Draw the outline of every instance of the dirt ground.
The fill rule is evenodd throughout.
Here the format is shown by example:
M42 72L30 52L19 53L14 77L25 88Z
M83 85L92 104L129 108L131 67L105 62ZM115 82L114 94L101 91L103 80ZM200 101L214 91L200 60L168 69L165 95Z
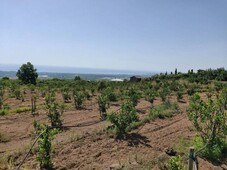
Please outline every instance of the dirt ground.
M182 148L182 140L190 141L196 134L191 123L188 119L186 113L186 109L188 105L188 97L184 95L184 102L178 102L181 113L170 118L162 119L158 119L130 132L124 140L116 140L113 135L103 132L110 123L107 121L100 121L97 102L94 96L90 101L86 101L81 110L77 110L72 107L67 107L63 115L64 125L76 125L80 126L63 130L56 138L53 143L54 147L53 161L55 169L63 170L68 169L116 169L122 167L126 169L159 169L162 163L170 157L164 152L168 148L173 148L177 151ZM38 101L40 107L38 116L32 116L30 112L19 113L15 113L5 116L0 116L0 131L10 140L5 143L0 143L0 158L9 155L14 155L15 159L15 165L18 165L28 150L31 144L34 131L33 124L34 120L48 123L45 109L42 109L41 104L45 101L40 97ZM203 159L199 158L199 169L202 170L212 169L217 170L225 169L219 165L215 165ZM144 117L149 111L150 104L142 98L137 107L140 117ZM35 155L31 154L25 162L24 169L39 169L38 161L35 159ZM26 98L24 103L15 99L9 99L8 102L12 108L20 106L18 105L30 106L30 100ZM109 112L119 109L119 103L112 103L108 111ZM153 105L157 105L161 103L160 99L156 99ZM177 101L173 95L170 99L172 101Z

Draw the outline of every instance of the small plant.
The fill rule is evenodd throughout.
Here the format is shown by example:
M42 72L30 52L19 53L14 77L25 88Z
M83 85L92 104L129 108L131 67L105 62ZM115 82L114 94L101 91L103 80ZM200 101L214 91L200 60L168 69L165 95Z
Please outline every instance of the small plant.
M159 118L163 119L167 117L172 117L174 114L179 113L179 109L177 104L175 103L171 103L168 101L166 101L166 102L162 104L151 108L150 110L150 114L147 116L149 116L151 120L153 120L157 118Z
M98 103L100 115L100 118L103 120L107 119L106 118L106 114L108 107L109 109L109 104L108 97L104 95L100 95L102 96L98 96Z
M80 109L81 108L85 98L84 93L80 92L75 92L74 90L73 95L74 105L76 109Z
M109 87L104 90L102 92L103 95L107 96L108 100L111 101L117 101L117 97L115 93L112 91L114 90Z
M195 89L192 87L187 90L187 94L191 96L191 95L195 94Z
M24 112L31 111L31 107L19 107L17 108L9 111L12 112L20 113Z
M181 90L177 91L176 95L177 93L177 100L178 102L182 100L183 98L183 94L185 93Z
M0 116L4 116L4 115L8 114L10 108L7 104L3 104L1 109L0 110Z
M40 136L38 140L37 157L37 159L40 163L40 169L50 169L53 167L52 158L51 160L52 147L52 143L51 143L55 136L58 132L58 130L54 128L55 129L52 129L48 128L48 126L44 124L40 124L36 122L34 122L34 126L36 130L37 133L41 135Z
M63 104L59 104L55 101L55 97L53 93L49 94L51 95L47 95L45 99L46 99L46 104L45 102L46 107L48 110L48 115L47 115L50 120L52 128L53 127L58 127L62 126L62 122L61 117L64 111L64 106Z
M129 99L133 105L135 107L137 104L140 97L140 96L139 92L135 89L134 88L130 88L127 92L126 94L129 98Z
M17 100L20 100L21 98L21 94L20 89L15 89L14 93Z
M169 160L166 164L167 169L170 170L182 170L186 169L182 162L182 160L181 156L174 156L169 159Z
M155 99L155 95L156 97L154 90L150 89L147 89L145 93L146 96L145 97L146 100L151 103L151 106L153 106L153 103Z
M4 99L3 101L4 93L5 92L3 87L0 87L0 109L2 109L4 102L3 104Z
M167 98L167 97L169 94L169 89L167 87L163 87L159 92L159 94L161 98L162 102L165 102Z
M0 109L2 109L3 105L3 100L0 96Z
M65 103L69 103L71 100L71 96L69 92L69 89L65 87L62 89L62 95L64 102Z
M123 103L119 112L112 112L112 113L108 115L108 120L115 126L117 134L119 135L123 135L127 132L127 128L129 127L131 123L136 122L139 120L135 107L134 108L133 103L129 102L125 102L127 103Z
M107 86L105 82L104 81L100 81L98 84L98 88L97 86L98 91L100 91L104 90Z

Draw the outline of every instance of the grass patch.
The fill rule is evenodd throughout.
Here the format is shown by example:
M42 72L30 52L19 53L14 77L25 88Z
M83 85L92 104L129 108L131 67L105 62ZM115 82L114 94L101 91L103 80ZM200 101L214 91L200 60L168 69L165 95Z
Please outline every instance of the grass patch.
M162 119L171 117L175 115L176 114L180 113L180 111L177 103L171 103L170 101L166 101L166 102L160 105L151 107L150 112L150 113L141 120L137 122L133 122L127 127L127 131L138 128L138 127L150 122L150 121L154 121L155 119L160 118Z
M0 131L0 143L5 143L10 141L8 137L2 133Z
M24 112L31 111L31 107L21 107L14 109L10 110L10 113L20 113Z
M6 104L4 105L3 106L0 110L0 116L3 116L8 114L9 112L10 107Z
M13 164L8 157L9 156L3 155L5 156L1 156L0 159L0 170L13 169Z

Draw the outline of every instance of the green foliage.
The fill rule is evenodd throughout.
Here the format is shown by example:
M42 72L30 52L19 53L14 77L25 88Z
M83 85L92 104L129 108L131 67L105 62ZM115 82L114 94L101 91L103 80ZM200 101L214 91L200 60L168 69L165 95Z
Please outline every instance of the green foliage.
M98 91L100 91L104 90L107 86L105 82L104 81L100 81L98 84Z
M108 101L117 101L117 97L113 90L114 89L112 89L109 87L108 87L102 91L102 95L105 95L107 97Z
M171 103L168 101L166 101L166 102L162 104L151 108L150 111L149 117L153 120L157 118L161 118L163 119L167 117L172 117L174 114L179 113L179 109L177 104L175 103Z
M47 115L50 120L52 128L53 127L59 126L58 127L62 126L62 122L61 117L64 111L64 106L63 104L59 104L55 101L55 97L54 93L50 93L52 94L47 95L45 99L46 103L45 102L46 107L48 110L48 115Z
M177 100L178 102L183 99L183 94L185 93L181 90L177 91Z
M75 91L74 90L73 95L74 105L76 109L80 109L81 108L83 103L85 99L85 94L83 92Z
M216 87L214 87L217 92L221 91L224 87L224 83L216 81L215 80L214 85Z
M30 62L27 62L27 64L23 64L17 72L17 74L16 74L19 80L20 80L25 84L36 84L36 80L38 76L38 75L35 68L34 67Z
M69 89L65 87L62 89L62 96L65 103L69 103L71 99L71 94L70 96Z
M19 87L17 90L16 88L14 92L16 99L20 100L21 98L21 93Z
M51 160L52 147L52 143L51 143L55 136L58 132L58 130L54 128L55 129L52 129L48 128L48 126L44 124L40 124L36 122L34 122L34 126L36 130L36 131L39 135L41 132L41 134L38 140L38 144L37 159L40 163L40 169L50 169L53 167L52 158Z
M129 89L126 93L126 94L129 98L129 101L133 104L134 108L137 104L140 97L140 93L134 88L129 88Z
M146 100L152 104L150 105L152 105L155 99L155 97L156 95L154 90L150 88L148 88L145 92L145 100Z
M7 104L3 104L1 109L0 110L0 116L4 116L4 115L8 114L10 108Z
M225 109L225 104L227 100L225 97L227 95L225 90L217 97L216 101L210 98L209 97L208 101L203 101L198 94L193 95L190 100L190 104L188 110L187 109L189 119L191 120L195 127L198 132L200 132L200 136L202 140L203 144L206 144L208 141L207 149L209 152L209 155L212 155L212 152L216 152L218 149L223 150L223 148L226 138L227 132L227 128L226 123L227 113ZM208 156L210 158L208 154L204 154L204 156ZM220 157L216 157L216 159L220 159Z
M161 98L162 102L165 102L167 98L167 96L168 96L170 92L168 88L169 87L163 87L159 92L159 94Z
M79 76L75 76L74 80L76 81L81 80L81 77Z
M99 110L101 119L103 119L104 120L106 116L107 109L109 108L109 104L108 97L104 95L99 95L97 101L98 99L98 103L99 109L98 107Z
M125 134L127 132L127 128L131 125L130 124L139 120L137 113L135 108L131 102L125 102L127 103L123 103L119 112L112 112L112 113L108 115L108 120L115 126L117 134L119 135L121 134Z
M200 152L201 156L202 156L209 159L210 160L214 161L219 160L226 154L227 148L227 141L224 140L219 143L215 143L212 145L208 147L206 147ZM200 137L196 137L193 141L193 145L196 150L199 150L204 147L205 143L204 143L202 138Z
M0 86L0 109L2 109L4 102L3 103L4 92L5 92L3 87Z
M174 156L170 158L166 165L167 169L170 170L182 170L186 169L182 162L182 160L181 156Z
M29 107L19 107L17 108L9 111L12 112L20 113L24 112L31 111L31 108Z

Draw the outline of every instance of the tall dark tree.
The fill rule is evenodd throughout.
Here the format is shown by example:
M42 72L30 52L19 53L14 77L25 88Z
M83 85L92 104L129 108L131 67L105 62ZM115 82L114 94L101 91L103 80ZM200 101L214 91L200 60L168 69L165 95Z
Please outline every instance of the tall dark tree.
M177 68L175 68L175 75L179 74L178 73Z
M35 71L37 71L34 67L30 62L27 62L27 64L23 64L17 72L16 77L17 75L18 79L22 81L23 83L28 84L36 84L37 76L38 78L38 73Z

